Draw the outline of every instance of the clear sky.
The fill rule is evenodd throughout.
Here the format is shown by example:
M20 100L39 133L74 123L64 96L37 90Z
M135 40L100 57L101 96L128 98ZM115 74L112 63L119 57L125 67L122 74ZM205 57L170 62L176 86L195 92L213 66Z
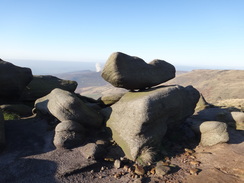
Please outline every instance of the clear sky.
M0 0L1 13L0 20L0 58L5 60L14 59L48 60L81 61L106 61L109 56L112 52L118 51L126 53L130 55L137 56L148 62L156 58L165 60L173 64L181 65L234 67L237 69L244 69L244 0L125 0L121 1L111 0Z

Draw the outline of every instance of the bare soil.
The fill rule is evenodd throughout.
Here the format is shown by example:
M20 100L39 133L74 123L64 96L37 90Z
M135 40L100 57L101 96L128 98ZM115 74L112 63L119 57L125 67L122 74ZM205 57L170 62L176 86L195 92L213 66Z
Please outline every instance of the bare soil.
M4 151L0 155L0 182L23 183L29 182L38 183L55 183L62 182L66 183L91 182L115 182L137 182L154 183L158 182L189 183L201 182L218 183L239 183L244 182L244 136L243 131L237 131L231 128L229 130L230 136L230 140L228 144L219 144L212 147L202 147L198 145L199 141L197 137L182 137L172 136L164 139L164 143L165 147L162 151L163 156L161 158L171 169L170 173L164 176L155 175L153 170L155 166L154 163L145 167L145 174L141 176L134 173L134 163L129 161L122 161L121 168L115 169L113 159L119 158L120 150L116 145L109 146L110 155L115 156L105 161L104 159L98 161L85 159L81 154L79 146L70 150L62 149L55 149L52 143L54 132L53 128L47 121L33 117L33 118L10 121L6 121L5 125L6 129L7 146ZM124 165L128 166L130 170L123 168Z

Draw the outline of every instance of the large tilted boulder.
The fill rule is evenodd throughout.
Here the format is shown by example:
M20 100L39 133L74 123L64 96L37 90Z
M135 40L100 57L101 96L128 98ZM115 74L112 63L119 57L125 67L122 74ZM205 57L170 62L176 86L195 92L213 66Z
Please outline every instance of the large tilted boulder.
M81 145L84 141L86 136L85 133L85 128L80 124L74 121L68 120L67 121L63 121L56 126L55 131L54 142L53 140L54 145L58 148L72 148L76 146Z
M1 152L5 144L5 132L4 123L4 119L1 109L0 110L0 152Z
M51 90L53 91L49 94L35 101L35 109L34 111L40 112L43 114L50 114L55 117L60 121L64 121L69 120L75 121L81 124L86 127L100 127L103 121L103 119L101 115L96 111L89 107L73 93L60 89L56 88L58 89Z
M27 87L23 93L22 98L23 101L34 101L50 93L53 89L58 88L62 89L67 91L74 92L77 86L77 82L76 81L64 80L61 79L53 76L47 75L34 75L33 78L33 80L29 83Z
M14 64L4 61L0 59L0 104L6 103L18 100L26 86L29 84L33 77L31 69L15 66Z
M176 126L182 122L188 117L194 113L194 109L199 99L200 95L198 91L191 86L184 87L176 85L174 86L164 86L151 89L141 92L128 92L116 103L112 107L112 112L108 121L107 122L107 126L111 129L113 138L116 142L123 150L127 157L132 160L136 160L140 162L144 162L150 159L150 157L153 153L154 148L158 149L167 129L174 130L174 126Z
M119 52L114 52L108 59L101 74L103 78L114 86L127 89L143 89L157 85L167 81L175 77L175 67L165 61L161 60L154 60L148 64L143 60L137 57L133 57Z

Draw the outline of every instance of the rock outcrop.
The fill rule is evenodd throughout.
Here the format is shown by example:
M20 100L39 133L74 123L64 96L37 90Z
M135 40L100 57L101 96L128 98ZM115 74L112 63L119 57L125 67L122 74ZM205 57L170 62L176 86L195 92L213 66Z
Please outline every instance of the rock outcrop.
M147 161L144 159L150 159L151 153L153 148L159 148L161 141L167 130L168 127L172 131L175 126L179 124L194 113L194 109L199 99L200 95L197 90L190 86L185 88L180 86L174 85L176 86L164 86L147 90L143 92L128 92L116 103L112 107L112 112L106 126L111 129L113 137L117 144L121 147L128 158L134 161L135 160L142 162Z
M49 94L35 101L35 110L40 112L44 114L50 114L55 117L60 121L62 121L71 120L79 123L85 127L96 127L94 128L100 127L103 121L103 119L101 115L96 111L89 107L73 93L60 89L56 88L58 89L51 90L53 91Z
M114 86L117 87L134 90L135 89L143 89L157 85L167 81L175 77L175 67L165 61L156 59L148 64L143 60L137 57L133 57L120 52L114 52L108 59L101 74L103 78Z
M55 131L54 142L53 140L54 145L58 148L72 148L76 146L81 145L84 141L86 136L85 133L85 128L80 124L74 121L68 120L67 121L63 121L56 126Z
M1 109L0 110L0 152L1 152L5 144L5 132L4 123L4 119Z
M189 124L195 129L199 128L194 126L199 126L199 124L197 124L197 121L203 122L204 121L218 121L226 123L231 126L235 127L238 130L243 130L244 128L244 113L242 112L235 111L231 112L229 110L220 108L207 108L205 109L200 111L195 114L190 118L188 120Z
M225 123L216 121L206 121L202 123L199 128L201 133L201 145L206 146L212 146L221 143L228 142L229 138L229 135L227 131L227 126Z
M15 66L14 64L4 61L0 59L0 89L1 87L0 94L0 104L2 104L19 100L20 96L21 96L23 91L28 84L29 84L33 77L31 69Z
M33 80L29 83L27 87L23 93L22 97L21 97L23 101L34 101L50 93L53 89L58 88L62 89L67 91L74 92L77 86L77 82L76 81L64 80L61 79L53 76L45 75L34 75L33 78Z

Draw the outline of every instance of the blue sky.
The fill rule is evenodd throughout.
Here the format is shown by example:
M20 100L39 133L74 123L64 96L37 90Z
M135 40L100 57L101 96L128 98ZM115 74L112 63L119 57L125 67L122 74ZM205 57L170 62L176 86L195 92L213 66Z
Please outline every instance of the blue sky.
M227 68L244 69L244 0L169 0L125 0L121 1L107 0L0 0L1 8L0 27L0 58L5 60L14 59L49 60L105 62L112 52L119 51L141 58L148 62L156 58L165 60L173 64L179 65L206 66Z

